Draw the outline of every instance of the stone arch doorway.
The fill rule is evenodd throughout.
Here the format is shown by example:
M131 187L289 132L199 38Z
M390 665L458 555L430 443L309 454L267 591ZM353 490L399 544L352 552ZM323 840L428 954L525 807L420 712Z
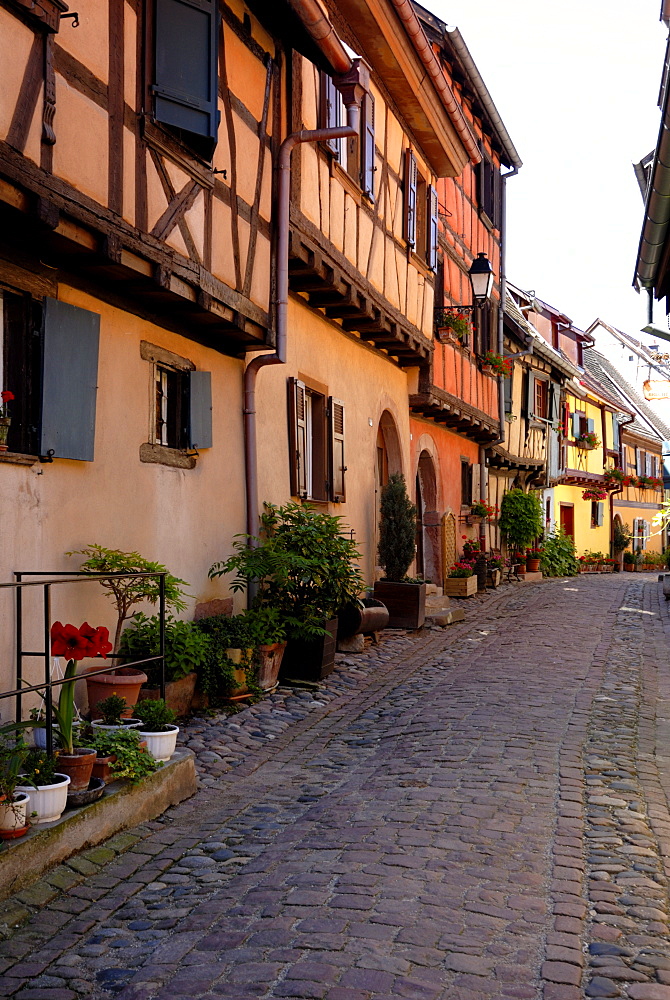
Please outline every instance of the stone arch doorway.
M388 481L390 474L403 472L401 446L396 421L389 410L384 410L380 418L377 431L376 446L375 475L375 503L374 536L375 565L378 567L377 547L379 539L379 530L381 491Z
M417 467L416 482L417 530L417 574L439 585L442 579L440 529L440 519L438 509L437 475L433 458L427 450L423 450L420 454Z

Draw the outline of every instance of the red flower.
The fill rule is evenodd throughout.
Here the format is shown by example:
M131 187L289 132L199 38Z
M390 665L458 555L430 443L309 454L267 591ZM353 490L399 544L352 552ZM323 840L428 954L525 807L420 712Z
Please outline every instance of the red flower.
M0 393L0 395L2 402L6 402L11 401L15 399L15 395L10 390L5 390Z
M85 657L101 655L106 658L106 654L111 651L112 647L108 640L109 636L108 629L103 627L93 628L85 621L79 629L70 624L64 625L60 622L55 622L51 629L51 652L53 656L66 656L72 660L80 660Z

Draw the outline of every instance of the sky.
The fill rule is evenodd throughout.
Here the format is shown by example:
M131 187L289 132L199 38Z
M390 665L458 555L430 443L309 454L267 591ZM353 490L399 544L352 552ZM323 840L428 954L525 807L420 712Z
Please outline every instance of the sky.
M511 282L536 294L569 316L578 327L584 329L597 317L636 336L646 321L647 295L636 293L632 286L644 206L632 165L656 147L660 121L658 99L667 33L659 17L661 0L422 0L423 4L444 21L459 28L524 166L507 184L508 202L507 276ZM654 319L657 326L668 327L662 302L655 304Z

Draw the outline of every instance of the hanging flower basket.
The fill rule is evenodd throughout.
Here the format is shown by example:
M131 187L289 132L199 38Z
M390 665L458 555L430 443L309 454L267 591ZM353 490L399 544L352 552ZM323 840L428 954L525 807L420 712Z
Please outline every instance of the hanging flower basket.
M497 376L507 377L511 376L513 364L511 360L505 358L501 355L489 350L482 358L482 365L484 369Z
M443 312L436 320L438 339L442 342L455 341L462 345L467 344L472 330L471 324L468 316L464 313Z
M608 495L606 489L592 488L590 489L585 489L582 494L583 499L589 501L601 501L606 499Z
M575 442L576 446L583 449L590 450L597 448L601 443L596 433L592 431L584 432L576 437Z

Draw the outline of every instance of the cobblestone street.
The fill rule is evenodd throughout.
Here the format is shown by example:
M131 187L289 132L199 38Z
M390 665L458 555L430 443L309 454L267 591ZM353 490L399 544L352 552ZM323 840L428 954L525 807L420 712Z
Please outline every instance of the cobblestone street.
M28 1000L230 998L309 998L313 1000L482 1000L493 998L577 1000L583 996L670 1000L670 954L667 947L670 862L670 686L668 606L653 575L616 574L514 586L465 602L466 622L448 628L387 635L360 656L338 656L338 669L318 691L284 689L235 717L194 719L183 737L198 757L201 788L195 796L164 816L79 855L0 907L0 995Z

